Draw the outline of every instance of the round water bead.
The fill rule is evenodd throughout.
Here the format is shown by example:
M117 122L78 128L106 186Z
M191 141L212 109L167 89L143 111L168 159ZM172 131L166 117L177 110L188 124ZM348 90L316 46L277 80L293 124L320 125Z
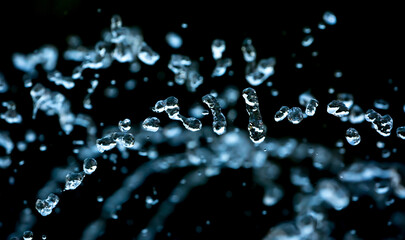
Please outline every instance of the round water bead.
M361 140L361 137L356 129L352 128L348 128L346 132L346 139L349 144L354 146L359 144Z
M289 112L287 117L290 122L294 124L299 124L303 119L303 114L301 108L297 107L292 107Z
M158 118L154 117L147 117L143 122L142 126L146 131L155 132L159 130L160 124L160 120Z
M323 16L323 19L326 24L331 25L335 25L337 23L337 19L335 15L331 12L330 11L326 11Z

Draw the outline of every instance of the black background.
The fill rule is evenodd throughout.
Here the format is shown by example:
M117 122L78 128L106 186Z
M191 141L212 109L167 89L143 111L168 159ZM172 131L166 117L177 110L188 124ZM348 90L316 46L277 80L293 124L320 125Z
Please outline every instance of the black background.
M22 73L12 67L11 56L14 52L30 53L44 44L52 44L58 47L60 55L66 48L66 36L73 34L81 36L84 46L93 46L101 37L101 30L108 28L112 14L121 14L125 26L139 26L147 43L162 57L154 66L142 65L142 70L136 74L129 73L128 65L115 63L110 69L100 71L100 84L93 97L94 105L93 110L84 110L82 104L92 71L72 90L66 90L47 81L43 71L35 81L61 92L71 100L73 111L91 114L97 124L114 125L120 120L129 117L135 125L153 113L149 110L156 101L172 95L179 98L181 108L185 111L195 102L213 89L219 92L230 83L241 90L249 86L244 77L244 64L240 48L243 39L251 37L258 53L258 59L274 56L277 60L275 75L269 79L274 83L270 89L264 84L256 88L264 121L269 127L268 135L275 138L292 137L333 147L338 139L344 140L344 131L352 125L326 114L326 105L337 96L328 92L328 88L335 88L335 93L344 92L353 93L356 103L366 110L373 107L375 98L382 98L390 102L390 109L381 113L388 113L394 118L394 129L404 123L403 67L404 63L404 22L399 6L357 6L334 4L278 7L251 2L235 5L221 6L217 3L180 3L164 6L157 2L148 4L136 2L49 1L5 2L1 7L0 69L12 87L9 92L0 96L0 100L14 100L25 121L20 125L8 125L1 119L0 129L10 131L13 140L22 140L28 128L44 134L48 151L40 152L38 142L30 145L26 152L13 151L13 164L6 170L0 169L0 195L2 204L0 208L0 240L12 233L25 200L38 219L33 231L36 238L45 233L49 239L79 239L85 226L99 215L102 204L96 201L97 196L107 197L119 187L126 174L111 170L113 163L105 161L76 191L64 193L59 205L60 213L43 218L33 208L37 192L47 181L51 170L56 166L64 166L73 149L71 141L85 134L84 129L75 129L71 136L58 136L60 128L56 117L48 117L40 113L37 120L31 120L32 101L21 79ZM178 205L174 214L170 216L164 230L156 239L261 239L271 227L281 222L293 219L291 198L297 190L288 183L288 173L292 162L278 162L283 171L278 183L285 187L286 194L279 204L272 208L262 206L263 190L253 182L250 170L226 170L203 186L193 190L184 203ZM181 169L171 173L153 176L136 192L141 198L124 204L118 220L109 220L103 239L133 239L146 225L157 209L145 209L144 200L155 188L160 198L165 199L177 183L190 169ZM359 236L366 239L381 239L399 235L398 228L386 226L392 212L404 210L403 202L398 199L392 206L383 210L372 207L373 199L363 198L342 212L331 212L329 219L336 224L332 237L339 239L349 230L356 229ZM355 147L346 146L345 161L349 163L356 158L366 158L378 161L402 162L403 144L393 133L388 139L378 135L366 122L356 127L362 136L362 143ZM190 93L182 86L168 87L166 82L174 77L166 66L172 53L181 53L197 60L202 55L206 59L199 65L206 82L195 93ZM316 116L296 126L284 121L276 125L272 118L281 105L298 106L298 95L308 89L321 102ZM215 64L211 57L210 45L215 38L225 39L227 46L224 56L233 58L234 77L226 76L213 80L209 76ZM178 50L173 50L165 42L165 36L170 30L182 35L184 45ZM322 14L329 9L337 16L337 24L320 31L316 25L322 21ZM118 162L117 167L126 166L130 172L147 160L133 153L130 159ZM103 89L108 86L111 79L115 79L120 90L119 99L108 99L103 94ZM384 141L388 149L397 148L398 152L387 159L381 159L381 151L375 147L378 140ZM247 121L243 100L236 107L239 114L234 126L245 128ZM315 42L307 49L301 46L305 27L311 27ZM70 74L76 63L66 62L60 56L57 69L66 75ZM123 91L124 82L130 78L138 79L138 84L134 92ZM330 175L314 170L313 180ZM340 79L333 76L338 69L344 74ZM271 96L271 89L277 89L280 94L276 97ZM303 62L303 69L295 69L296 62ZM11 175L15 178L15 185L7 184ZM203 124L211 124L209 118L203 118ZM187 23L189 28L181 29L181 23ZM319 53L317 57L310 56L314 50ZM197 226L202 227L202 233L196 233ZM19 160L26 160L23 166L18 165ZM146 83L141 82L145 76L150 80ZM267 210L268 214L263 217L262 210ZM162 126L170 121L162 119ZM172 238L166 237L170 231ZM208 219L212 224L206 225Z

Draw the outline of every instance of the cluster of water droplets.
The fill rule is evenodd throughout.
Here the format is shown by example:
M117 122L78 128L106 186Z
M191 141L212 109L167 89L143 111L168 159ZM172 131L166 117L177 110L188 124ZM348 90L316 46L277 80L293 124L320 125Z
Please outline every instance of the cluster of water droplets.
M172 97L169 97L164 100L159 100L155 105L153 109L153 111L160 113L164 111L166 112L170 119L175 120L181 121L186 129L190 131L197 131L201 130L202 125L201 121L194 117L191 117L187 118L180 114L180 108L178 104L178 100L176 97L170 96Z
M135 142L135 139L132 133L128 132L131 128L131 122L128 118L124 120L120 121L118 125L120 131L111 133L97 140L96 144L97 148L100 153L111 150L117 146L117 144L118 144L126 148L130 148L134 146Z
M37 199L35 206L35 207L39 213L43 216L46 216L52 213L52 210L55 208L59 201L59 197L56 195L52 193L51 192L45 200Z
M393 120L389 114L383 116L378 113L372 109L368 109L365 115L365 120L371 123L373 128L381 135L385 137L386 137L390 136L392 128L393 128Z
M351 203L351 195L360 192L371 195L377 202L387 205L391 202L388 196L391 192L399 198L405 199L405 188L402 182L402 173L396 165L371 162L355 162L346 166L341 154L322 146L292 139L266 139L266 127L260 114L258 98L255 89L247 88L242 91L249 117L248 132L249 140L245 131L231 126L227 128L227 121L232 122L238 113L232 108L236 103L240 94L239 89L229 87L221 94L213 92L202 97L202 102L208 106L213 116L212 128L204 127L195 115L187 118L180 114L177 97L169 97L156 103L153 112L166 112L170 119L183 122L184 129L172 123L160 128L160 120L155 117L147 117L140 126L146 131L132 132L129 118L118 122L119 131L108 132L99 139L90 141L99 153L111 150L117 146L123 158L127 157L126 150L137 150L139 155L147 157L148 161L130 173L119 189L105 200L100 217L88 226L83 234L83 239L94 239L104 230L106 218L118 218L117 211L129 199L132 192L141 185L149 175L177 168L192 166L196 168L184 177L166 200L151 196L145 198L146 207L160 206L156 215L139 235L139 239L152 239L161 229L164 222L176 204L182 201L193 188L206 183L208 178L220 174L222 169L252 168L255 182L264 188L262 203L266 206L274 206L282 200L285 192L284 186L276 183L281 170L274 160L288 158L298 164L306 158L311 158L313 167L339 175L337 179L328 178L312 183L306 167L292 167L289 175L291 184L301 189L294 197L294 220L275 225L264 239L327 239L332 229L331 222L327 219L329 208L340 212ZM39 83L32 86L30 81L36 74L35 66L41 64L47 73L48 80L67 89L75 88L75 79L82 78L82 71L88 68L93 69L108 68L113 60L130 63L130 71L139 71L139 60L147 65L154 65L160 57L144 40L138 29L122 27L121 18L117 15L111 19L110 30L103 33L103 38L92 50L82 46L79 38L72 36L69 40L69 49L64 52L64 59L81 62L69 77L55 70L58 53L55 47L45 46L30 55L16 54L12 58L16 68L25 72L26 87L32 87L30 93L34 104L33 119L39 109L49 116L58 115L61 127L68 135L75 125L87 127L89 135L95 135L95 124L85 114L72 114L69 101L61 93L49 90ZM381 136L389 136L393 127L393 119L388 115L382 116L373 110L365 112L354 103L352 94L337 94L337 99L328 104L326 112L357 125L367 119ZM256 51L250 39L246 39L241 47L246 66L246 79L253 86L258 86L274 73L275 58L262 59L256 65ZM198 63L183 55L172 54L168 67L175 75L175 82L180 85L186 84L189 91L195 91L204 81L198 70ZM293 124L298 124L307 116L314 116L319 103L309 92L300 95L299 101L305 112L299 107L289 108L283 105L273 118L278 122L286 118ZM90 157L84 159L81 172L68 172L65 176L65 190L76 190L82 183L86 175L93 174L97 167L97 160ZM211 45L212 55L217 64L211 77L221 77L232 63L230 59L222 58L225 47L225 41L216 39ZM43 216L49 215L59 202L59 197L51 192L45 200L38 199L34 207ZM7 168L11 163L10 155L15 145L6 132L0 132L0 146L6 150L6 156L0 158L0 168ZM160 156L154 145L166 143L170 146L184 145L187 150L183 153ZM9 123L18 123L22 121L12 101L2 103L8 110L0 116ZM353 146L359 144L361 139L357 129L348 128L345 136L348 143ZM171 32L166 35L166 42L176 50L182 46L182 39L178 34ZM87 109L92 109L90 97L99 83L94 78L82 105ZM324 24L336 25L336 17L329 11L323 15ZM388 110L388 102L376 100L373 105L378 109ZM0 73L0 92L8 90L8 84ZM312 36L307 35L302 42L303 47L309 47L313 41ZM405 127L398 127L396 131L398 137L405 140ZM210 113L200 106L198 115L202 117ZM23 239L32 239L33 233L27 230L23 235ZM201 146L199 138L205 138L208 146ZM116 162L117 154L107 157ZM222 113L222 109L228 109L227 117ZM100 196L99 203L104 201Z

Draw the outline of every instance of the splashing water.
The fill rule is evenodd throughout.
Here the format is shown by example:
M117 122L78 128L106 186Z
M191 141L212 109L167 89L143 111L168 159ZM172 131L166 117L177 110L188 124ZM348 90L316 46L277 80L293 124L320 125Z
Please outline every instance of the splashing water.
M81 239L92 240L104 235L108 238L113 224L126 224L139 239L160 239L163 233L176 238L176 233L165 232L177 210L200 186L207 185L224 175L229 180L228 170L251 172L251 179L231 179L244 188L250 184L261 188L260 199L253 203L260 207L260 216L273 215L281 218L263 224L271 230L259 236L265 239L331 239L337 230L348 239L354 239L358 232L349 230L332 217L334 213L348 214L365 195L380 209L385 210L405 200L404 165L394 160L403 149L390 144L405 140L405 126L396 127L396 137L390 136L393 128L393 118L400 123L402 119L392 112L397 105L387 100L375 99L372 103L376 109L390 112L384 116L370 108L365 114L354 94L330 91L331 99L323 99L315 87L298 95L299 107L287 107L283 95L291 95L292 90L285 91L278 87L284 71L278 71L279 65L288 64L277 54L270 58L259 43L247 37L235 50L233 39L216 39L200 49L206 52L204 58L187 51L189 40L182 33L193 29L193 25L164 35L165 46L148 45L139 29L125 26L119 15L113 15L108 29L103 32L102 37L93 47L83 46L80 37L74 36L68 37L68 47L63 53L55 46L45 45L29 54L15 53L12 57L13 66L24 74L23 80L25 93L32 102L32 120L19 99L2 101L3 110L0 116L5 130L0 130L0 170L14 170L7 180L10 186L21 185L20 180L14 177L33 157L17 161L18 154L39 146L45 156L53 147L61 145L67 150L66 138L72 142L73 149L64 165L59 162L52 167L44 166L39 173L48 177L36 194L25 193L26 204L12 236L33 240L33 232L29 231L47 219L66 225L59 217L68 215L68 205L82 205L87 209L96 204L100 215L82 218L84 223ZM338 23L335 13L327 11L320 15L321 24L304 28L305 36L298 39L299 47L312 52L323 39L320 35ZM343 144L343 133L331 146L321 139L318 143L310 143L313 133L339 128L326 113L336 116L346 131L344 136L351 147ZM379 162L368 155L362 160L349 158L346 152L360 149L375 138L378 142L374 146L380 151L378 157L391 161ZM47 140L50 133L27 129L35 126L32 122L48 123L55 120L59 129L49 128L49 132L57 132L57 140ZM180 168L185 174L176 185L160 191L163 178ZM142 219L136 222L126 215L128 205L135 205L135 201L142 202ZM125 67L131 76L123 82L104 74L118 66ZM313 121L324 121L322 128L309 129L310 138L301 140L293 134L305 130L306 125ZM108 106L94 89L103 88L107 98L124 112L110 115ZM0 93L11 93L16 85L0 73ZM300 59L299 53L294 53L293 71L303 71L310 65ZM244 79L244 85L256 87L221 86L236 78ZM196 226L199 235L217 221L213 219L204 219L204 227ZM142 101L121 101L123 87L121 83L125 83L124 92ZM106 192L98 193L90 200L88 189L107 188ZM238 191L228 190L225 195L229 202L238 196ZM402 219L391 214L396 229L401 229ZM287 124L294 131L286 132L280 121L285 119L295 125ZM78 106L75 101L76 89L84 89ZM274 121L266 121L266 113L276 110L280 107L274 116ZM337 81L346 78L335 69L331 75ZM64 60L76 64L67 75ZM25 128L23 137L17 136L14 126ZM157 118L148 114L167 114L168 118ZM154 103L152 111L145 114L142 110ZM169 55L159 51L164 47L171 47ZM256 218L256 212L250 210L243 214ZM36 164L42 166L45 157L38 157ZM151 88L153 92L143 92L143 84ZM184 110L190 117L180 114L180 101ZM247 114L239 111L237 107L245 107ZM79 210L72 208L72 214L81 214ZM68 221L74 228L81 224ZM157 75L147 75L149 68ZM368 134L364 126L377 135ZM51 236L38 233L43 239ZM261 84L271 77L271 83ZM281 128L282 138L276 137ZM241 94L245 106L238 99ZM247 122L247 128L238 126ZM162 85L163 92L156 91ZM347 125L357 124L355 129ZM215 87L207 89L209 83ZM189 93L193 101L186 98ZM58 206L60 198L63 204ZM163 176L152 180L157 175Z

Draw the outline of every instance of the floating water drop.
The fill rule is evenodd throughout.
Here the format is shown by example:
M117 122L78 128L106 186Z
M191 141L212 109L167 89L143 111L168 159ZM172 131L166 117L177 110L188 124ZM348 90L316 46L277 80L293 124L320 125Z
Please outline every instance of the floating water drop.
M120 120L118 125L121 132L126 132L130 130L131 128L131 120L129 119L125 119L121 121Z
M154 52L146 43L143 43L140 50L139 49L138 57L142 62L148 65L153 65L158 61L160 57L158 53Z
M32 231L25 231L23 234L23 239L26 240L32 240L33 239L33 235L34 235Z
M402 127L398 127L396 131L397 136L400 138L405 140L405 126L400 126Z
M305 113L309 116L314 116L315 113L319 103L316 99L311 99L307 105L305 111Z
M249 38L248 38L244 40L242 46L242 51L244 59L247 62L252 62L256 60L256 50L252 44L252 40Z
M303 119L304 117L301 108L297 107L294 107L289 110L287 117L290 122L294 124L299 124Z
M152 132L157 132L159 130L160 124L160 120L158 118L154 117L148 117L143 121L142 126L145 130Z
M96 170L97 166L97 161L93 158L86 158L83 163L83 170L85 174L91 174Z
M101 153L105 152L103 151L108 151L114 148L117 144L112 138L111 136L106 136L100 139L97 139L97 143L96 141L98 151Z
M66 190L73 190L77 188L82 182L85 176L85 174L86 173L82 172L77 173L71 172L66 175L65 191Z
M374 107L378 109L387 110L389 109L389 103L386 101L382 99L376 99L374 102Z
M247 88L243 90L242 95L245 100L246 105L246 109L249 115L249 122L248 126L249 136L252 141L257 144L263 142L266 136L267 127L265 125L262 120L262 117L260 113L259 106L258 98L255 90L251 88Z
M341 117L346 116L349 114L349 108L341 101L337 100L333 100L333 101L329 103L327 107L327 111L328 113L333 115L337 117Z
M216 134L221 135L226 132L226 128L227 124L225 117L221 111L221 108L216 98L210 94L208 94L202 97L202 101L209 107L213 116L213 125L212 123L213 130Z
M211 47L212 52L214 60L218 60L218 59L222 58L222 55L226 48L225 41L220 39L215 39L212 44Z
M353 128L348 128L346 132L346 136L345 136L347 141L350 145L355 146L359 144L361 140L361 137L357 130Z
M363 110L357 105L352 105L354 106L350 109L349 118L349 119L352 124L358 124L364 121L365 117Z
M314 40L313 36L309 35L305 36L301 43L303 47L307 47L311 45L312 44Z
M226 59L221 59L217 60L216 65L211 76L212 77L218 77L223 76L226 72L227 68L231 66L232 64L232 60L228 58L224 58Z
M176 33L172 32L168 32L166 36L166 41L171 48L177 49L181 47L183 43L181 36Z
M323 19L326 24L331 25L335 25L337 23L337 19L335 15L331 12L330 11L326 11L323 15Z
M277 122L279 122L285 119L286 118L288 114L290 109L286 106L282 106L275 114L274 119Z

